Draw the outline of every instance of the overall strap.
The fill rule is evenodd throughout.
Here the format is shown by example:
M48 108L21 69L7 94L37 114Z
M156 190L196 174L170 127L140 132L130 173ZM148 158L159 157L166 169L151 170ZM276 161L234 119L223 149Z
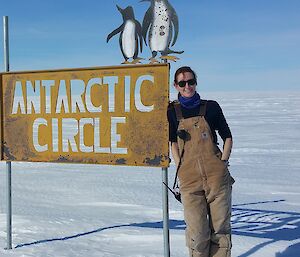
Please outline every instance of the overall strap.
M176 115L177 121L179 121L183 119L182 111L181 110L181 106L179 101L176 100L173 102Z
M202 100L201 98L200 105L199 116L205 116L206 112L207 100Z

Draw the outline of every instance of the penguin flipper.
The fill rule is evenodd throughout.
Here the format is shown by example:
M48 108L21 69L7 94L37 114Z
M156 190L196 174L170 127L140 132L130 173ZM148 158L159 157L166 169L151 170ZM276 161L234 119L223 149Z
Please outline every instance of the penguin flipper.
M136 20L135 19L136 28L136 32L139 38L140 48L140 52L142 52L143 48L143 40L142 31L142 27L140 23Z
M176 43L178 35L179 29L178 17L176 12L172 7L172 23L174 27L174 36L173 41L171 46L174 46L175 42Z
M137 41L139 41L137 37L137 35L135 35L135 48L134 52L133 59L136 59L138 55L139 51L139 42Z
M114 36L119 33L123 30L124 24L123 24L109 34L107 37L107 42Z
M147 32L151 23L152 17L152 12L151 8L149 8L146 13L143 20L142 27L142 35L144 39L145 45L147 45L146 39L147 35Z

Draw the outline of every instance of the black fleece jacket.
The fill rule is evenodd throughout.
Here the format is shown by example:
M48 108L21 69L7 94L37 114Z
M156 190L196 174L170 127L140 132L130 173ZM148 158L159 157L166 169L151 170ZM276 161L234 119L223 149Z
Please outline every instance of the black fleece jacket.
M221 108L217 102L212 100L208 100L207 103L206 110L205 119L210 127L211 131L213 135L214 143L218 144L217 137L216 130L222 139L224 142L226 138L232 138L232 134L224 116ZM176 134L179 123L177 120L174 105L170 102L167 113L169 124L169 142L177 142L177 134ZM187 109L182 106L181 107L183 118L187 118L194 117L199 115L200 105L192 109Z

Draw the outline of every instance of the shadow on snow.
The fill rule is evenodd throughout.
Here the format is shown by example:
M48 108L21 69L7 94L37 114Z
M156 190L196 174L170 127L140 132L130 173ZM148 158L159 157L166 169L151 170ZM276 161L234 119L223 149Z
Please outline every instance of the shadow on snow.
M235 235L246 236L260 238L269 240L255 246L238 257L244 257L249 256L255 252L269 244L275 243L277 241L282 240L289 241L298 239L300 234L300 213L279 211L271 211L255 209L239 208L239 206L273 202L280 202L285 200L279 200L275 201L270 201L233 205L232 216L232 233ZM162 220L157 222L152 222L136 223L117 225L104 227L89 231L69 236L40 240L28 243L19 244L14 248L19 248L38 244L59 241L63 241L80 237L92 234L111 229L118 228L129 227L150 228L163 229L163 224ZM300 243L289 246L285 251L276 254L276 257L295 257L300 251ZM183 220L171 220L169 222L169 228L172 230L185 230L185 224Z

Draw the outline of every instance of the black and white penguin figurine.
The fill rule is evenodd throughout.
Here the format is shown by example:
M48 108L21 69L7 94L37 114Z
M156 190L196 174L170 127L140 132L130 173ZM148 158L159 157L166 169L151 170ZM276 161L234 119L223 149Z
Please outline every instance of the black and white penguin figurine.
M123 9L116 5L123 18L123 23L116 29L110 33L107 37L107 42L114 36L120 32L119 42L120 48L122 53L125 60L122 64L127 64L131 63L132 64L139 63L142 58L138 58L139 48L142 53L142 44L143 46L141 25L135 18L133 8L129 6ZM131 58L133 59L131 62L127 61Z
M185 51L174 51L169 48L172 41L172 46L175 44L178 36L179 27L177 14L174 8L170 4L168 0L142 0L139 2L144 2L148 1L152 3L151 4L144 17L142 26L142 30L144 41L147 46L147 31L148 33L148 42L152 53L152 57L150 59L152 63L158 62L155 58L158 52L162 53L161 54L161 59L176 61L178 58L175 56L168 56L173 53L177 54L181 54ZM174 26L174 32L172 31Z

